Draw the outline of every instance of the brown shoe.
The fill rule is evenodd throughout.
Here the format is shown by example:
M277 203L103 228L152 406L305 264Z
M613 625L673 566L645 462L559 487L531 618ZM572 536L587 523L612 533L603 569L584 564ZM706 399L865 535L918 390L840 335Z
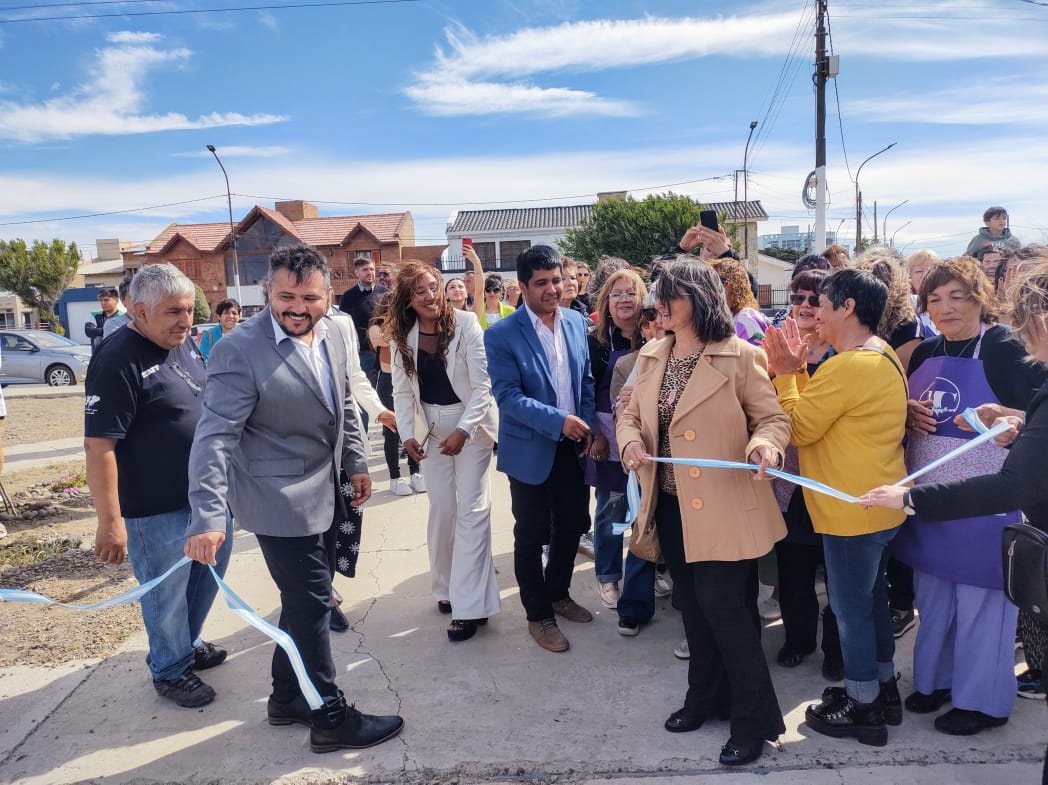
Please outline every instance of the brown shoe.
M566 651L569 647L569 642L559 629L554 618L537 621L528 621L528 628L531 635L540 646L548 651L555 652Z
M554 612L570 621L578 623L584 623L591 622L593 618L592 614L569 597L567 597L561 600L553 602L552 605Z

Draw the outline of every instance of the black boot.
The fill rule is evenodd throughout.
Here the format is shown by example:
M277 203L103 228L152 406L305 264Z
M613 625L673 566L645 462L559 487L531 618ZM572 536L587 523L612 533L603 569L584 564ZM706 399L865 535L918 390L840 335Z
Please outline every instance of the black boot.
M899 726L902 722L902 701L897 684L899 676L895 675L888 681L880 683L880 689L878 700L881 704L886 723L892 726Z
M331 705L312 713L313 724L310 731L310 748L315 753L323 753L336 751L340 749L361 749L377 745L395 736L402 730L404 723L402 717L395 715L368 715L360 712L352 705L346 706L343 700L337 705Z
M879 700L869 703L859 703L847 694L831 688L824 693L824 699L820 704L808 706L805 713L805 721L810 728L819 733L837 738L854 737L861 743L873 746L885 746L887 742L887 728L883 712Z

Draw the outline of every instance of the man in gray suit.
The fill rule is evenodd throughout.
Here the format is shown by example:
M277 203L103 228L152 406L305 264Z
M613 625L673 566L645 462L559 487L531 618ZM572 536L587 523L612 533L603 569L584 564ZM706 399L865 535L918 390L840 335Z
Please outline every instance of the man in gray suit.
M349 386L346 331L351 327L325 315L332 295L326 261L313 247L299 245L277 249L270 257L267 283L269 305L214 346L208 366L208 384L190 458L192 523L187 531L186 554L197 562L212 563L222 540L226 503L242 527L255 533L268 569L281 593L280 628L287 631L299 649L309 677L324 703L320 708L307 704L287 655L277 646L272 661L273 691L266 706L270 725L309 724L311 750L321 752L368 747L397 735L404 724L399 716L366 716L347 704L336 684L328 631L332 588L329 556L337 530L331 525L336 516L345 520L337 479L343 464L354 488L354 505L363 504L372 493L361 432Z

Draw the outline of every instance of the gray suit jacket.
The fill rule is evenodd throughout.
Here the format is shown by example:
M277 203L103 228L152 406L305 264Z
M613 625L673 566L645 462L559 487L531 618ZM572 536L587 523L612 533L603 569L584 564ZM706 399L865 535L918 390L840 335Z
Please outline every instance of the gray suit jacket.
M327 530L333 522L337 473L344 464L349 475L368 472L356 406L349 387L346 332L353 328L343 320L324 317L330 331L325 344L334 376L336 398L344 404L333 412L307 363L289 340L276 345L269 307L225 336L214 348L210 357L201 418L196 429L189 464L192 519L186 535L225 530L225 508L227 501L241 527L258 534L293 537L317 534Z

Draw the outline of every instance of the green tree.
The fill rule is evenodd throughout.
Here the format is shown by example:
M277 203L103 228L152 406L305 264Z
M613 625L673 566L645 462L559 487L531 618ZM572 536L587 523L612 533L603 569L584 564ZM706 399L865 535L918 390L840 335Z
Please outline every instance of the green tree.
M195 325L209 322L211 315L211 308L202 289L199 285L195 285L195 297L193 319L193 324Z
M699 213L705 207L686 196L668 193L662 195L651 195L639 201L630 197L623 199L610 199L596 204L590 214L578 228L568 229L565 236L558 244L564 254L593 265L603 256L622 257L634 265L648 268L652 257L665 253L677 243L687 230L699 221ZM725 231L732 237L734 227L725 226Z
M50 322L56 330L61 331L55 312L57 301L73 279L81 262L80 252L75 242L66 245L63 241L56 239L48 243L36 241L30 246L21 238L9 242L0 240L0 287L15 293L27 306L38 309L41 320Z
M802 254L802 252L794 249L782 248L772 246L760 250L761 254L785 261L790 262L796 262Z

